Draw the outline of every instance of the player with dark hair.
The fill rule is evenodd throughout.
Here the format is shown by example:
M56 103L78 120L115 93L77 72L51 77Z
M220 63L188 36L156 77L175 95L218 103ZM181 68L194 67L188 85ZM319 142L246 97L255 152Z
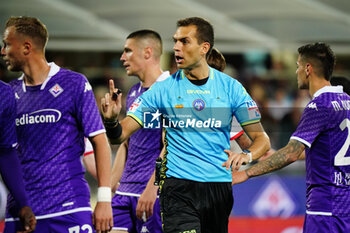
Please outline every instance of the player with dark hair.
M233 182L240 183L252 177L268 173L281 168L297 160L305 149L307 195L306 212L304 226L304 233L319 232L350 232L350 152L349 148L350 142L350 96L343 92L342 86L331 86L330 80L335 63L335 56L329 46L323 43L317 43L304 45L298 49L299 54L297 62L297 80L299 89L308 89L310 94L313 98L306 107L296 130L293 134L288 144L265 160L260 162L246 170L234 173Z
M158 193L158 187L153 185L153 182L149 182L153 173L155 160L159 155L163 146L162 139L162 132L160 128L150 130L142 129L134 134L119 147L112 171L112 183L116 193L112 201L115 225L112 232L151 232L158 233L162 232L162 226L160 214L159 201L157 197ZM133 32L127 38L124 47L124 51L120 59L129 76L136 76L140 79L139 83L134 85L128 92L126 107L129 108L136 99L150 88L155 83L163 80L170 76L169 71L163 72L160 66L160 59L162 52L162 41L160 36L156 31L146 29Z
M52 232L75 232L81 231L93 232L93 223L97 231L108 232L113 225L111 204L110 173L110 150L103 126L91 87L87 79L81 74L61 68L53 63L47 63L45 56L45 48L48 37L47 29L37 18L29 17L10 17L6 23L3 39L4 44L1 53L9 71L21 71L24 75L10 83L15 95L17 104L16 117L17 134L19 145L19 155L24 175L24 185L28 193L29 201L37 218L37 226L35 232L43 233ZM93 216L90 204L90 194L88 185L84 178L84 171L80 159L84 151L84 136L91 139L96 155L98 182L98 194L97 203ZM15 205L10 199L8 205L8 213L5 226L5 233L11 233L19 230Z
M160 214L159 202L157 197L158 193L158 186L154 186L154 176L152 175L154 170L154 162L159 155L163 146L162 139L162 132L160 128L151 130L141 129L120 145L117 152L112 171L112 190L115 194L112 200L112 205L115 225L112 231L117 233L122 232L162 232L162 226ZM155 31L148 29L134 31L127 37L121 59L129 76L136 76L140 79L139 83L134 85L129 91L127 98L127 107L128 109L137 98L150 88L153 83L161 81L167 78L171 74L167 71L163 72L160 66L160 59L162 52L162 41L160 35ZM91 167L92 156L88 154L89 160L85 159L85 164Z
M239 82L231 77L208 66L207 61L207 55L213 47L214 41L213 27L208 21L197 17L178 20L176 33L173 35L175 58L179 70L164 81L155 83L152 88L136 99L129 109L128 116L119 123L117 119L121 106L121 96L115 101L111 98L118 91L110 81L110 91L102 101L103 114L106 120L114 121L114 125L106 127L111 141L117 143L126 139L141 127L147 128L158 127L163 116L163 126L166 130L166 137L165 141L166 149L162 165L160 187L160 200L164 233L191 232L228 232L228 221L233 203L230 168L237 169L243 164L259 157L269 149L269 140L260 123L260 116L257 106ZM250 153L234 153L229 150L229 134L231 127L232 115L235 115L241 125L251 138L253 142L250 148Z

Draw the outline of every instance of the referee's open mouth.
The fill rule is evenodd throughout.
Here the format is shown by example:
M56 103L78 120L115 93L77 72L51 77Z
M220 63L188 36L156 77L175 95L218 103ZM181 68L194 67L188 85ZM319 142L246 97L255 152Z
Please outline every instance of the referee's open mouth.
M184 59L182 58L184 57L176 56L175 57L176 64L177 62L178 64L182 63Z

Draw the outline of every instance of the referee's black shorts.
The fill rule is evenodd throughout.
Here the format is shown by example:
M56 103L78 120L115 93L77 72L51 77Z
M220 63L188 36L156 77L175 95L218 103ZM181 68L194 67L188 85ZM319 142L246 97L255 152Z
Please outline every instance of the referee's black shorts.
M233 204L232 186L231 183L215 182L198 182L187 180L172 178L166 178L161 188L160 200L162 219L164 233L227 233L229 217Z

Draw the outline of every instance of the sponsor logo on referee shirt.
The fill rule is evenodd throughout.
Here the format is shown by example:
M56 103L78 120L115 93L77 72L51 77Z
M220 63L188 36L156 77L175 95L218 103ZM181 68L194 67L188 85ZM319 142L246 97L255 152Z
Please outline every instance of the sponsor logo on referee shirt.
M137 98L130 107L128 111L131 112L133 112L133 114L136 110L141 104L142 103L142 99L141 98Z
M254 102L256 101L250 100L245 102L248 110L249 119L254 119L259 118L261 117L259 109L256 103Z
M195 128L198 130L203 129L218 128L222 128L222 121L214 118L215 117L199 118L195 117L190 114L185 113L173 115L163 115L157 110L156 112L146 111L144 113L144 128L151 129L157 129L162 127L167 128L173 128L184 129L188 128L191 129Z
M160 129L161 127L161 114L158 109L157 111L153 113L151 112L144 112L144 128L153 129Z

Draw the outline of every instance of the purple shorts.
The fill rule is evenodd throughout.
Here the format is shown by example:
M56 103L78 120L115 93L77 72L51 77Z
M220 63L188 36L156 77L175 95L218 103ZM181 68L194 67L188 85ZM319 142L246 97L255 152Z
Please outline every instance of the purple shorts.
M37 219L37 225L34 233L65 233L63 232L72 233L91 233L95 232L92 223L92 215L91 211L85 211L83 212L78 212L64 215L55 217L51 217L42 219ZM17 231L22 229L20 221L10 221L5 223L4 233L15 233Z
M161 220L159 203L159 199L157 198L154 206L153 215L148 218L146 222L139 220L136 216L136 210L138 199L138 197L118 194L115 194L112 200L113 218L114 225L113 230L126 231L130 233L137 232L143 232L162 233L162 224Z
M341 233L350 232L350 217L327 216L319 215L312 215L306 214L305 217L304 225L303 229L303 233Z

